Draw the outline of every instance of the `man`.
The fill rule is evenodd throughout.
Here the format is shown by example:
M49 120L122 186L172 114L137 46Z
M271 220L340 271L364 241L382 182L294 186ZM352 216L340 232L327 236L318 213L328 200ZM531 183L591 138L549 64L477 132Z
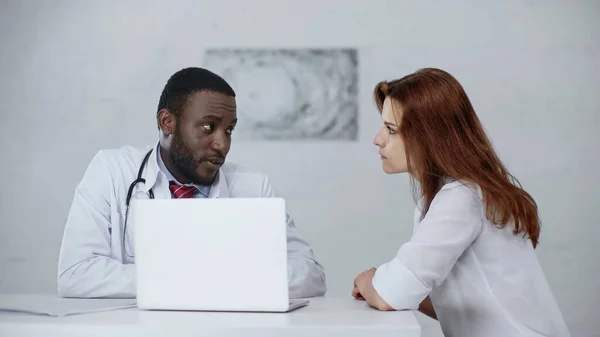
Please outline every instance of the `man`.
M230 148L231 136L237 122L235 93L225 80L210 71L199 68L186 68L176 73L168 80L160 98L157 115L159 142L155 148L141 149L130 147L99 151L92 160L76 190L65 228L58 265L58 292L61 297L136 297L135 254L133 250L133 229L125 225L128 194L133 198L150 196L156 198L275 197L275 192L266 176L225 160ZM292 218L287 215L289 292L292 298L324 295L326 290L324 270L316 260L309 244L300 238ZM130 190L130 185L137 179L138 183Z

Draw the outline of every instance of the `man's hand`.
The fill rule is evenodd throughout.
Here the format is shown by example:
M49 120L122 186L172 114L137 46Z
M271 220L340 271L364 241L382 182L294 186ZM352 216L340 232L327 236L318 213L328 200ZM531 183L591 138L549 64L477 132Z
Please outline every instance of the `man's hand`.
M365 300L368 304L377 309L383 311L390 311L394 309L387 304L379 295L374 288L372 284L372 280L375 274L376 268L371 268L364 271L357 276L354 281L354 288L352 292L353 297L361 300Z

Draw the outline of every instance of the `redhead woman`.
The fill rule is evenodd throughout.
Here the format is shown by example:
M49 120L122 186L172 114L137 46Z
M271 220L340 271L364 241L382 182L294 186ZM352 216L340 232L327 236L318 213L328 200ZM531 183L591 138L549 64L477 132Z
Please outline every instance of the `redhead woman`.
M401 245L396 255L377 269L372 268L359 274L354 281L353 296L380 310L418 310L439 321L446 337L571 336L535 253L541 231L536 203L504 166L493 149L463 87L453 76L443 70L427 68L390 82L380 82L374 89L375 100L384 124L373 140L380 153L384 172L390 174L407 172L415 184L418 200L414 216L414 232L409 241Z

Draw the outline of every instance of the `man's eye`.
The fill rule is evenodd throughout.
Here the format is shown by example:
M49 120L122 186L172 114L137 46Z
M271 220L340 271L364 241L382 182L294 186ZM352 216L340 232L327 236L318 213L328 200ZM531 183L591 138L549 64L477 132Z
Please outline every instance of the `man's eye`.
M212 124L205 124L204 123L203 128L209 131L212 131L213 127Z
M234 130L233 126L232 128L228 128L227 131L228 134L232 134Z

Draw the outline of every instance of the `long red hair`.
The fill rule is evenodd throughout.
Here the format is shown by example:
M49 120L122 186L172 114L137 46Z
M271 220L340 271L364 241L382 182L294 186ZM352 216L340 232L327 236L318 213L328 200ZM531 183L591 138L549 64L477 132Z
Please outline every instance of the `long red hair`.
M481 188L487 218L500 227L504 227L511 221L514 225L514 234L520 233L529 237L535 249L537 245L540 229L540 221L536 202L522 187L518 180L508 172L495 152L486 134L462 85L451 75L443 70L432 68L424 68L397 80L379 82L374 89L374 96L377 107L382 111L385 98L389 97L393 102L392 106L399 104L403 110L399 125L399 133L404 141L409 173L419 182L421 194L424 200L423 217L427 213L433 199L443 185L446 178L465 181L475 184Z

